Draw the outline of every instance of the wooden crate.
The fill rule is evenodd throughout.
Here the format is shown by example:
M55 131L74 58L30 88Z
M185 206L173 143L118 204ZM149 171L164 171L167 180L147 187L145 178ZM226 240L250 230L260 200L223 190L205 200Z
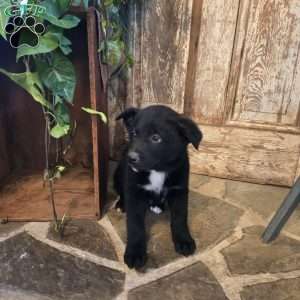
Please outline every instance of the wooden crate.
M97 23L95 10L91 7L87 12L77 11L83 18L78 28L70 31L70 37L73 43L73 51L71 58L75 66L78 83L75 92L75 104L71 111L72 116L77 122L77 129L72 144L71 151L67 154L73 166L68 168L64 176L56 182L54 186L57 209L60 216L65 213L74 218L99 218L106 198L106 190L108 174L108 127L101 122L97 117L91 117L81 110L81 106L87 106L107 113L107 106L97 53L98 45ZM52 214L48 190L43 181L43 170L45 165L44 142L44 134L45 126L40 105L34 102L31 96L1 74L0 82L0 218L16 221L36 221L52 219ZM16 54L6 41L1 41L0 46L1 55L0 60L0 66L12 72L20 72L24 70L22 64L16 64L15 60ZM91 168L89 168L89 150L92 157L90 161Z

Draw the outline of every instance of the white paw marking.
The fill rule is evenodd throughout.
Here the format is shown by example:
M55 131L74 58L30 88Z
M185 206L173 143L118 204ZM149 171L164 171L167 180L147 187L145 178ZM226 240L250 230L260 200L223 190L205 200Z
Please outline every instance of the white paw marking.
M150 210L156 214L158 214L162 213L162 209L156 206L150 206Z
M166 173L164 172L160 172L153 170L150 171L149 179L149 183L145 185L142 186L145 190L154 192L155 193L160 194L163 188L164 182L165 184Z

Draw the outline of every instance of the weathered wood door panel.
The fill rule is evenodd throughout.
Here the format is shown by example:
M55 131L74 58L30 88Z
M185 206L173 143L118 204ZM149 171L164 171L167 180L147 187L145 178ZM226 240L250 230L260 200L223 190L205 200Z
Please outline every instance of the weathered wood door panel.
M136 2L131 11L132 26L132 32L134 32L132 51L134 55L135 63L132 80L130 87L129 98L130 104L144 106L159 103L169 105L178 111L183 112L186 75L189 50L189 42L192 11L192 0L175 0L171 1L149 0L141 0Z
M300 3L296 0L242 0L229 2L217 0L213 1L204 0L202 12L195 76L193 97L185 100L193 102L193 110L189 112L203 129L205 138L202 148L199 153L191 152L193 170L200 173L256 182L289 185L293 183L296 173L300 150L299 121L300 89L299 49L300 41ZM215 6L221 3L223 9L212 10L208 15L206 6ZM206 19L217 20L206 29ZM236 13L235 24L231 21ZM202 42L202 35L208 42ZM205 123L212 126L201 126ZM215 40L219 35L221 39ZM209 68L204 69L203 65Z
M219 177L266 184L270 183L278 185L292 185L296 171L299 156L300 140L299 136L293 134L270 131L223 126L224 127L217 126L199 125L204 133L204 140L200 148L200 152L196 151L191 147L190 158L193 172Z
M186 89L185 104L185 113L192 117L196 121L202 124L222 124L225 116L224 111L226 103L226 92L230 70L231 61L235 35L236 26L239 4L239 0L225 1L227 0L213 0L215 1L204 0L204 1L194 1L193 18L193 24L191 40L190 59ZM196 45L195 49L191 45Z
M300 140L299 114L300 108L300 2L296 0L194 0L192 9L190 1L177 0L171 3L167 1L149 0L142 3L140 8L135 7L133 50L137 62L134 68L129 96L130 103L142 106L157 103L169 105L193 118L204 131L204 139L199 152L190 149L192 170L198 173L255 182L285 185L291 185L299 172Z
M296 0L253 0L251 1L243 1L242 12L241 17L246 18L243 23L248 22L243 27L248 29L240 32L238 36L237 45L239 53L242 46L243 54L240 58L236 57L236 61L240 61L240 67L233 110L232 120L245 122L266 123L278 125L286 125L297 126L300 101L299 102L300 90L300 74L299 70L300 64L299 58L300 36L300 2Z

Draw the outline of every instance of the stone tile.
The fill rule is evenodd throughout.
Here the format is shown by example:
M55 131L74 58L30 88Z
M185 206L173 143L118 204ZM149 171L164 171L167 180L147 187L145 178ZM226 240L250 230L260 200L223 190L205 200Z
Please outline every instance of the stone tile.
M205 184L209 182L211 178L211 177L208 176L195 174L191 173L190 176L189 181L189 185L191 189L196 189Z
M263 227L258 226L255 226L244 229L244 235L242 239L222 250L222 254L223 254L230 270L232 274L247 274L251 275L261 273L273 273L293 271L300 269L300 242L287 237L283 235L279 236L275 241L269 244L265 244L261 241L260 237L264 229Z
M4 285L0 285L0 300L58 300L58 298L54 297L56 298L41 295L41 294L25 291L26 290L16 289L15 287Z
M210 299L217 300L223 300L228 299L225 295L223 290L214 276L203 263L200 262L196 264L179 271L167 277L165 277L147 285L135 289L129 292L128 299L131 300L154 300L152 299L177 300L189 299L198 300L206 300Z
M264 300L268 299L277 300L300 300L300 278L295 279L289 279L281 280L269 283L264 283L244 288L244 289L241 293L242 300Z
M175 251L171 236L171 233L169 219L169 213L168 211L158 216L150 212L147 217L146 227L148 231L149 242L148 243L148 255L147 268L156 268L165 265L170 262L182 256L178 254Z
M0 224L0 237L6 236L10 233L16 230L17 230L26 224L27 223L21 222L7 222L9 223Z
M220 200L206 197L195 192L191 191L189 199L189 222L192 235L196 241L197 247L197 251L202 251L216 244L232 234L242 213L241 210ZM148 257L147 268L154 268L162 266L176 259L182 257L175 252L171 236L169 220L169 213L167 212L160 215L149 213L147 217L147 227L149 239L148 246ZM109 217L123 241L126 242L126 232L125 215L117 212L114 210L109 211Z
M226 191L226 180L224 179L217 178L200 175L193 174L190 178L190 189L191 189L205 196L214 198L223 199L224 196Z
M62 299L86 300L91 299L111 300L122 291L124 280L124 274L92 263L59 251L44 244L34 239L26 233L22 233L1 243L0 244L0 284L13 286L14 288L55 298Z
M262 185L243 182L226 180L226 198L233 202L251 209L261 215L267 218L278 208L278 206L287 194L289 190L288 188L266 185Z
M75 247L112 260L117 260L117 256L114 247L110 238L103 228L96 221L86 220L73 220L65 225L63 238L61 239L59 235L54 229L54 226L50 226L48 234L48 238L70 246Z
M273 215L277 210L290 190L289 188L266 185L261 185L243 182L241 182L226 180L226 198L231 201L252 210L260 215L267 222ZM284 229L300 237L300 207L299 205L285 226Z
M211 246L215 245L231 235L236 227L240 218L243 213L243 211L221 200L214 198L206 197L196 192L191 191L189 201L189 211L190 227L198 246L199 250L204 250Z

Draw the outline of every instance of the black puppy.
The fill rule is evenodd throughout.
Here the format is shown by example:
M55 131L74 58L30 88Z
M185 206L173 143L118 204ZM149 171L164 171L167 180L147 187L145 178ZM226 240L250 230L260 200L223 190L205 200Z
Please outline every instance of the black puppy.
M127 244L124 259L129 268L141 268L146 262L146 248L145 215L147 210L150 206L154 211L159 212L164 204L167 203L171 214L171 228L173 241L177 252L186 256L194 253L196 246L194 241L189 232L187 220L189 165L187 146L190 142L197 149L202 138L202 134L195 123L191 120L181 116L170 108L158 104L144 109L130 108L121 113L116 120L123 119L129 134L129 144L115 173L114 182L115 189L120 196L118 206L127 213Z

